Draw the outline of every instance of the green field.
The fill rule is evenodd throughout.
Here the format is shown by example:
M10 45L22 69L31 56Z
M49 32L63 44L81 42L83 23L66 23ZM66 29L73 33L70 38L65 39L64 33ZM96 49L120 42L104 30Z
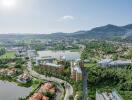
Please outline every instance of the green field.
M6 52L4 55L0 56L0 59L8 59L16 57L15 56L15 52L11 51L12 52Z

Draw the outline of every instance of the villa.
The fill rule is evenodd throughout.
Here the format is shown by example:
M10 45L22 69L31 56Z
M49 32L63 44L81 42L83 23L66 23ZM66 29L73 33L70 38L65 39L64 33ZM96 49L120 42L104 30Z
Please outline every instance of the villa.
M42 85L41 86L40 91L44 93L46 92L55 93L56 89L54 85L52 83L48 82Z
M15 68L2 68L4 69L0 69L0 75L13 76L17 74L17 69Z
M56 93L56 89L55 85L51 82L47 82L43 84L42 84L39 90L30 97L29 100L50 100L50 97L44 95L44 93L48 93L47 92L52 94Z
M28 100L49 100L49 97L45 96L44 97L42 93L34 93L34 95Z
M27 74L23 73L25 74L23 74L19 76L18 77L17 81L21 83L26 83L30 81L31 81L31 77Z

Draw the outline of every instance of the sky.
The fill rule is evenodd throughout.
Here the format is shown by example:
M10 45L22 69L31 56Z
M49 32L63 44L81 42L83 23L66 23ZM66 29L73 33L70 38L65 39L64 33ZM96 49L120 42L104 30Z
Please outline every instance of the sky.
M0 33L38 33L45 34L59 32L68 32L68 33L77 31L82 30L89 30L92 28L109 24L112 24L122 26L128 24L132 24L132 0L0 0Z

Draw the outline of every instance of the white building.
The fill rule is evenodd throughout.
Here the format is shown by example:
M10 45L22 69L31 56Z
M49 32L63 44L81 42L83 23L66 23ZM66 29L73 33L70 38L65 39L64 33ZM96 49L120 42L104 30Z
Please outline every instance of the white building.
M117 67L123 66L127 66L131 64L132 64L132 62L130 61L121 60L117 60L113 61L112 59L105 59L99 62L98 63L99 66L102 67L110 67L114 66Z
M36 57L37 53L36 54L36 50L27 50L27 53L29 58L33 58Z
M104 67L108 66L110 62L114 61L111 59L104 59L99 62L98 63L99 66Z
M53 63L55 60L56 59L49 56L47 57L42 57L44 58L38 57L37 57L34 59L36 63L36 65L39 65L45 63Z
M113 61L109 63L109 66L127 66L131 64L132 64L132 62L130 61L117 60L115 61Z
M123 100L123 99L118 93L115 89L114 91L110 92L112 93L104 92L101 93L97 91L96 94L96 100Z

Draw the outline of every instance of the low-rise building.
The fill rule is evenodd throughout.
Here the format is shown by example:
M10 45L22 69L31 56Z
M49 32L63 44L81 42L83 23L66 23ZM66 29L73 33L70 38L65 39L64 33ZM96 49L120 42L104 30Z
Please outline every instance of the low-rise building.
M98 63L99 66L104 67L108 66L110 62L114 61L111 59L104 59L99 62Z
M44 67L45 71L59 73L63 73L64 69L64 65L61 65L53 63L45 63L41 65L43 69Z
M39 93L34 93L32 97L29 98L29 100L49 100L49 97L45 96L41 93L37 92Z
M112 59L104 59L99 62L98 63L99 66L102 67L116 67L127 66L131 64L132 64L132 62L130 61L121 60L117 60L113 61Z
M56 88L54 84L50 82L48 82L42 85L41 86L40 91L43 93L48 92L52 93L52 94L56 92Z
M11 76L11 77L17 74L17 72L18 72L16 68L2 68L4 69L0 69L0 75L7 76Z
M57 89L56 85L55 85L51 82L47 82L43 84L42 84L40 88L36 91L37 92L33 94L28 100L51 100L51 96L49 95L44 95L47 93L51 93L49 94L53 95L57 93Z
M33 58L36 57L37 53L36 55L36 50L27 50L27 53L29 58Z
M27 57L27 52L25 51L17 51L16 53L16 57Z
M26 73L23 74L19 76L18 77L17 81L21 83L26 83L32 80L31 79L31 78L29 74L24 74Z
M40 65L44 63L53 63L55 60L56 59L49 56L47 57L37 57L34 59L36 64L36 65Z
M65 65L64 61L60 60L56 60L56 59L49 56L47 57L42 57L44 58L36 57L35 62L36 60L36 65L38 65L44 69L45 71L58 73L62 73L64 70L64 63Z
M130 61L117 60L115 61L113 61L109 63L109 66L118 66L116 67L120 66L118 67L123 66L127 66L131 64L132 64L132 62Z
M114 91L113 91L110 93L106 92L102 92L102 93L97 91L96 94L96 100L123 100L123 99L118 93L115 89Z

